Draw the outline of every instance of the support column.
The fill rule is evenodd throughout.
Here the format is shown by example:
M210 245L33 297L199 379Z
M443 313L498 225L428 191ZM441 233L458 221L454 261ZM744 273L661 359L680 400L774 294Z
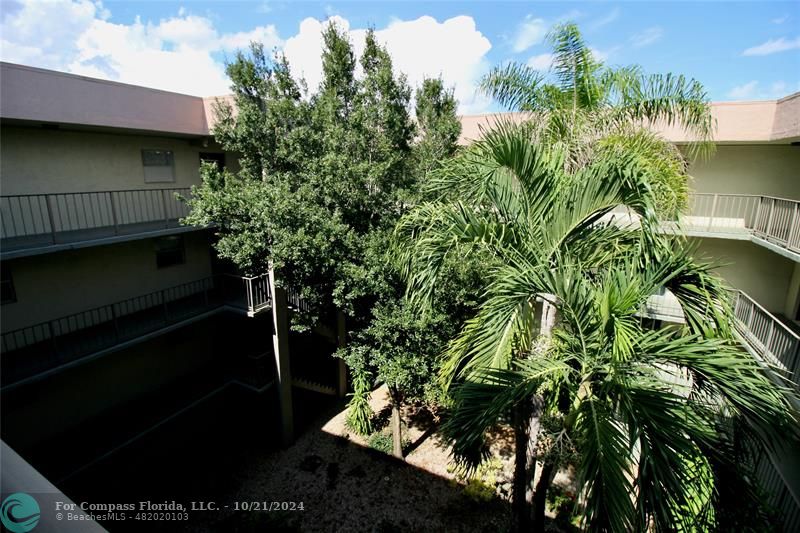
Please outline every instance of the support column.
M274 270L270 269L269 274L269 281L272 300L273 334L273 349L276 365L276 372L281 418L281 430L282 442L284 446L290 445L294 439L293 422L292 389L289 350L288 306L286 291L275 284Z
M338 395L341 398L345 397L347 392L347 368L344 359L339 358L338 361L338 385L337 389ZM346 319L345 314L341 311L337 309L337 335L338 347L342 348L346 346Z

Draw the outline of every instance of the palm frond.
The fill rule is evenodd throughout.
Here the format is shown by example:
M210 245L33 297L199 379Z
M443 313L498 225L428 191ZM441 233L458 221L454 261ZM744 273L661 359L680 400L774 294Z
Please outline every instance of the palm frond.
M634 488L632 466L628 459L631 451L626 428L616 420L609 406L596 397L592 396L580 402L573 431L574 438L581 452L581 458L578 468L579 485L583 487L585 510L582 523L589 531L630 531L634 529L635 517L634 501L631 497Z
M662 335L646 334L640 339L639 348L643 356L687 369L695 380L702 381L706 387L710 387L756 430L763 436L779 434L796 438L800 435L798 427L799 415L793 406L798 402L797 392L793 389L776 385L770 378L765 367L750 354L734 342L724 339L709 338L693 335L665 339ZM765 444L769 447L775 446L774 439L765 438Z
M534 334L533 320L535 313L535 295L544 291L543 283L534 267L525 271L503 268L494 275L495 283L500 286L481 307L477 315L467 323L462 333L450 343L447 353L447 358L442 368L442 380L447 387L456 377L468 377L485 369L510 368L514 350L526 352L530 349Z
M702 85L696 80L669 73L661 74L640 75L638 79L629 78L622 81L614 87L615 108L625 120L639 123L673 125L682 126L690 135L694 144L690 145L693 155L710 155L713 151L712 139L716 128L716 123L710 112L710 102Z
M488 368L475 373L471 378L456 385L451 392L453 400L450 416L442 426L442 433L445 439L453 445L454 457L459 463L468 468L476 466L486 457L485 439L486 431L499 422L503 416L507 415L515 405L529 400L544 381L564 382L572 372L571 367L565 362L556 358L542 357L533 357L515 362L513 369Z
M593 108L600 104L602 95L600 91L601 86L597 81L597 73L601 66L599 62L595 60L591 51L584 41L576 24L568 23L555 26L548 35L548 40L553 48L553 65L552 69L558 81L558 85L565 97L571 99L573 109L582 108Z
M526 65L510 62L503 66L494 67L491 71L482 78L479 87L482 92L494 98L503 106L509 109L524 111L537 111L542 109L542 102L544 94L542 90L544 75L540 72Z

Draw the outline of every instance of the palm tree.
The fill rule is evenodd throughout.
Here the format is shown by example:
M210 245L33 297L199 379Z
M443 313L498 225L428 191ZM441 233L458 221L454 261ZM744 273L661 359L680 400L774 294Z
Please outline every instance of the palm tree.
M431 184L441 200L420 205L399 222L397 233L411 300L425 306L446 256L483 248L492 254L484 303L449 346L442 378L455 398L449 422L444 426L458 459L471 466L484 459L483 438L486 429L511 411L517 446L513 498L519 527L526 530L530 519L529 494L536 492L537 528L542 526L544 499L555 465L546 463L538 492L532 487L542 415L559 420L556 443L573 442L582 458L578 470L586 504L586 524L593 529L629 530L652 523L670 528L680 519L682 506L690 505L687 490L711 487L706 472L721 439L712 423L725 412L741 417L767 436L790 426L792 414L781 390L775 389L757 363L731 341L730 317L725 290L707 266L694 261L685 246L658 234L657 199L651 184L676 178L669 173L685 171L647 149L659 139L633 132L648 142L637 143L620 133L621 144L584 143L581 157L570 160L570 145L552 142L547 122L532 122L516 126L503 122L446 165ZM646 331L637 315L645 300L660 290L669 290L679 301L687 322L680 332ZM554 306L560 317L549 342L541 342L535 326L543 303ZM638 215L637 223L621 227L608 218L620 204ZM589 120L578 116L593 113L577 109L576 121ZM667 494L657 495L658 487L669 487ZM689 416L693 427L681 428Z
M716 125L703 87L698 81L673 74L645 74L639 66L609 67L603 64L585 43L577 26L570 23L555 26L546 38L552 47L551 67L543 72L526 65L513 62L493 68L482 80L481 89L509 110L522 112L525 117L543 123L547 136L543 142L563 144L567 147L567 159L583 160L584 144L602 141L626 149L623 141L648 144L648 149L661 157L655 157L654 161L676 163L669 153L676 151L671 143L657 142L643 133L642 126L660 124L680 126L696 141L688 146L690 157L709 155L715 146L710 142ZM656 189L659 211L664 214L675 215L685 206L688 192L685 182L675 181L669 187Z
M672 285L672 278L692 275L694 264L679 250L669 262L644 264L624 259L589 272L578 263L553 269L534 269L498 278L496 290L481 312L487 316L501 313L521 290L549 292L560 317L551 342L517 354L507 369L479 369L455 388L452 414L443 431L453 439L457 455L471 459L482 448L484 433L512 407L541 394L544 413L560 422L549 437L555 447L574 446L578 453L577 476L584 506L583 521L587 529L598 531L645 531L653 524L657 530L713 530L717 507L725 502L715 501L715 469L738 464L730 431L721 431L741 417L771 444L791 433L797 435L797 413L793 413L788 398L792 393L775 386L759 363L731 339L667 329L647 330L638 316L646 299L662 287ZM541 531L545 494L558 466L553 459L545 461L535 495L535 523Z
M585 43L577 26L571 22L554 27L548 35L548 41L553 48L551 68L545 73L528 66L513 62L495 68L482 79L481 88L507 108L517 111L559 113L566 111L568 116L577 116L577 110L603 110L614 111L609 117L621 122L660 121L679 124L701 141L709 140L715 125L708 112L708 104L702 84L681 75L667 74L644 74L639 66L614 68L605 66Z

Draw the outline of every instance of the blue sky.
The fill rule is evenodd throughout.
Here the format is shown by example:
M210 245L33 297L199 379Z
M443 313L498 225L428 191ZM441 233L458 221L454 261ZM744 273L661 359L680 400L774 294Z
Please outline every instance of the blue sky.
M413 86L427 75L440 75L456 89L463 113L494 112L497 106L474 90L479 79L493 65L512 60L546 68L550 61L544 36L552 24L569 19L577 23L597 56L612 65L640 64L647 72L674 72L697 78L705 85L712 101L775 98L800 90L800 2L327 2L227 1L141 2L66 0L45 3L31 0L0 0L1 11L0 56L3 60L205 96L225 93L227 85L223 69L224 59L253 39L285 51L296 72L304 77L313 91L319 78L319 35L324 21L333 16L349 33L358 51L366 27L373 27L392 54L398 67L406 73Z

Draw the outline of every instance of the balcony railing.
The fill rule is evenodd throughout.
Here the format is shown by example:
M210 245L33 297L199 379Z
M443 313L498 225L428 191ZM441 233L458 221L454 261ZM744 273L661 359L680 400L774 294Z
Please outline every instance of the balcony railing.
M749 234L794 252L800 253L800 201L764 196L729 194L694 193L689 195L689 211L681 220L684 229L709 233L730 234L742 233Z
M796 500L779 470L772 461L768 452L762 448L755 461L755 474L767 499L767 503L780 515L784 532L800 531L800 503Z
M11 251L149 232L178 227L180 218L188 215L188 207L178 196L189 197L189 188L166 188L162 189L149 189L4 196L0 197L0 244L5 251Z
M270 306L271 300L269 281L268 275L263 275L256 277L241 277L244 284L245 294L246 309L249 316L253 316L260 311Z
M225 306L241 309L251 316L270 306L268 277L244 278L231 275L219 275L183 284L9 332L2 335L2 382L4 386L135 339L169 326Z
M735 326L744 343L767 362L786 370L794 383L800 382L800 336L779 319L756 302L744 292L739 290L731 290L731 303L736 321ZM670 293L650 297L641 312L641 316L672 322L684 322L684 316L678 300Z
M733 291L733 306L734 314L737 320L737 330L749 347L770 363L785 369L793 383L800 381L800 335L794 332L776 317L742 291Z

